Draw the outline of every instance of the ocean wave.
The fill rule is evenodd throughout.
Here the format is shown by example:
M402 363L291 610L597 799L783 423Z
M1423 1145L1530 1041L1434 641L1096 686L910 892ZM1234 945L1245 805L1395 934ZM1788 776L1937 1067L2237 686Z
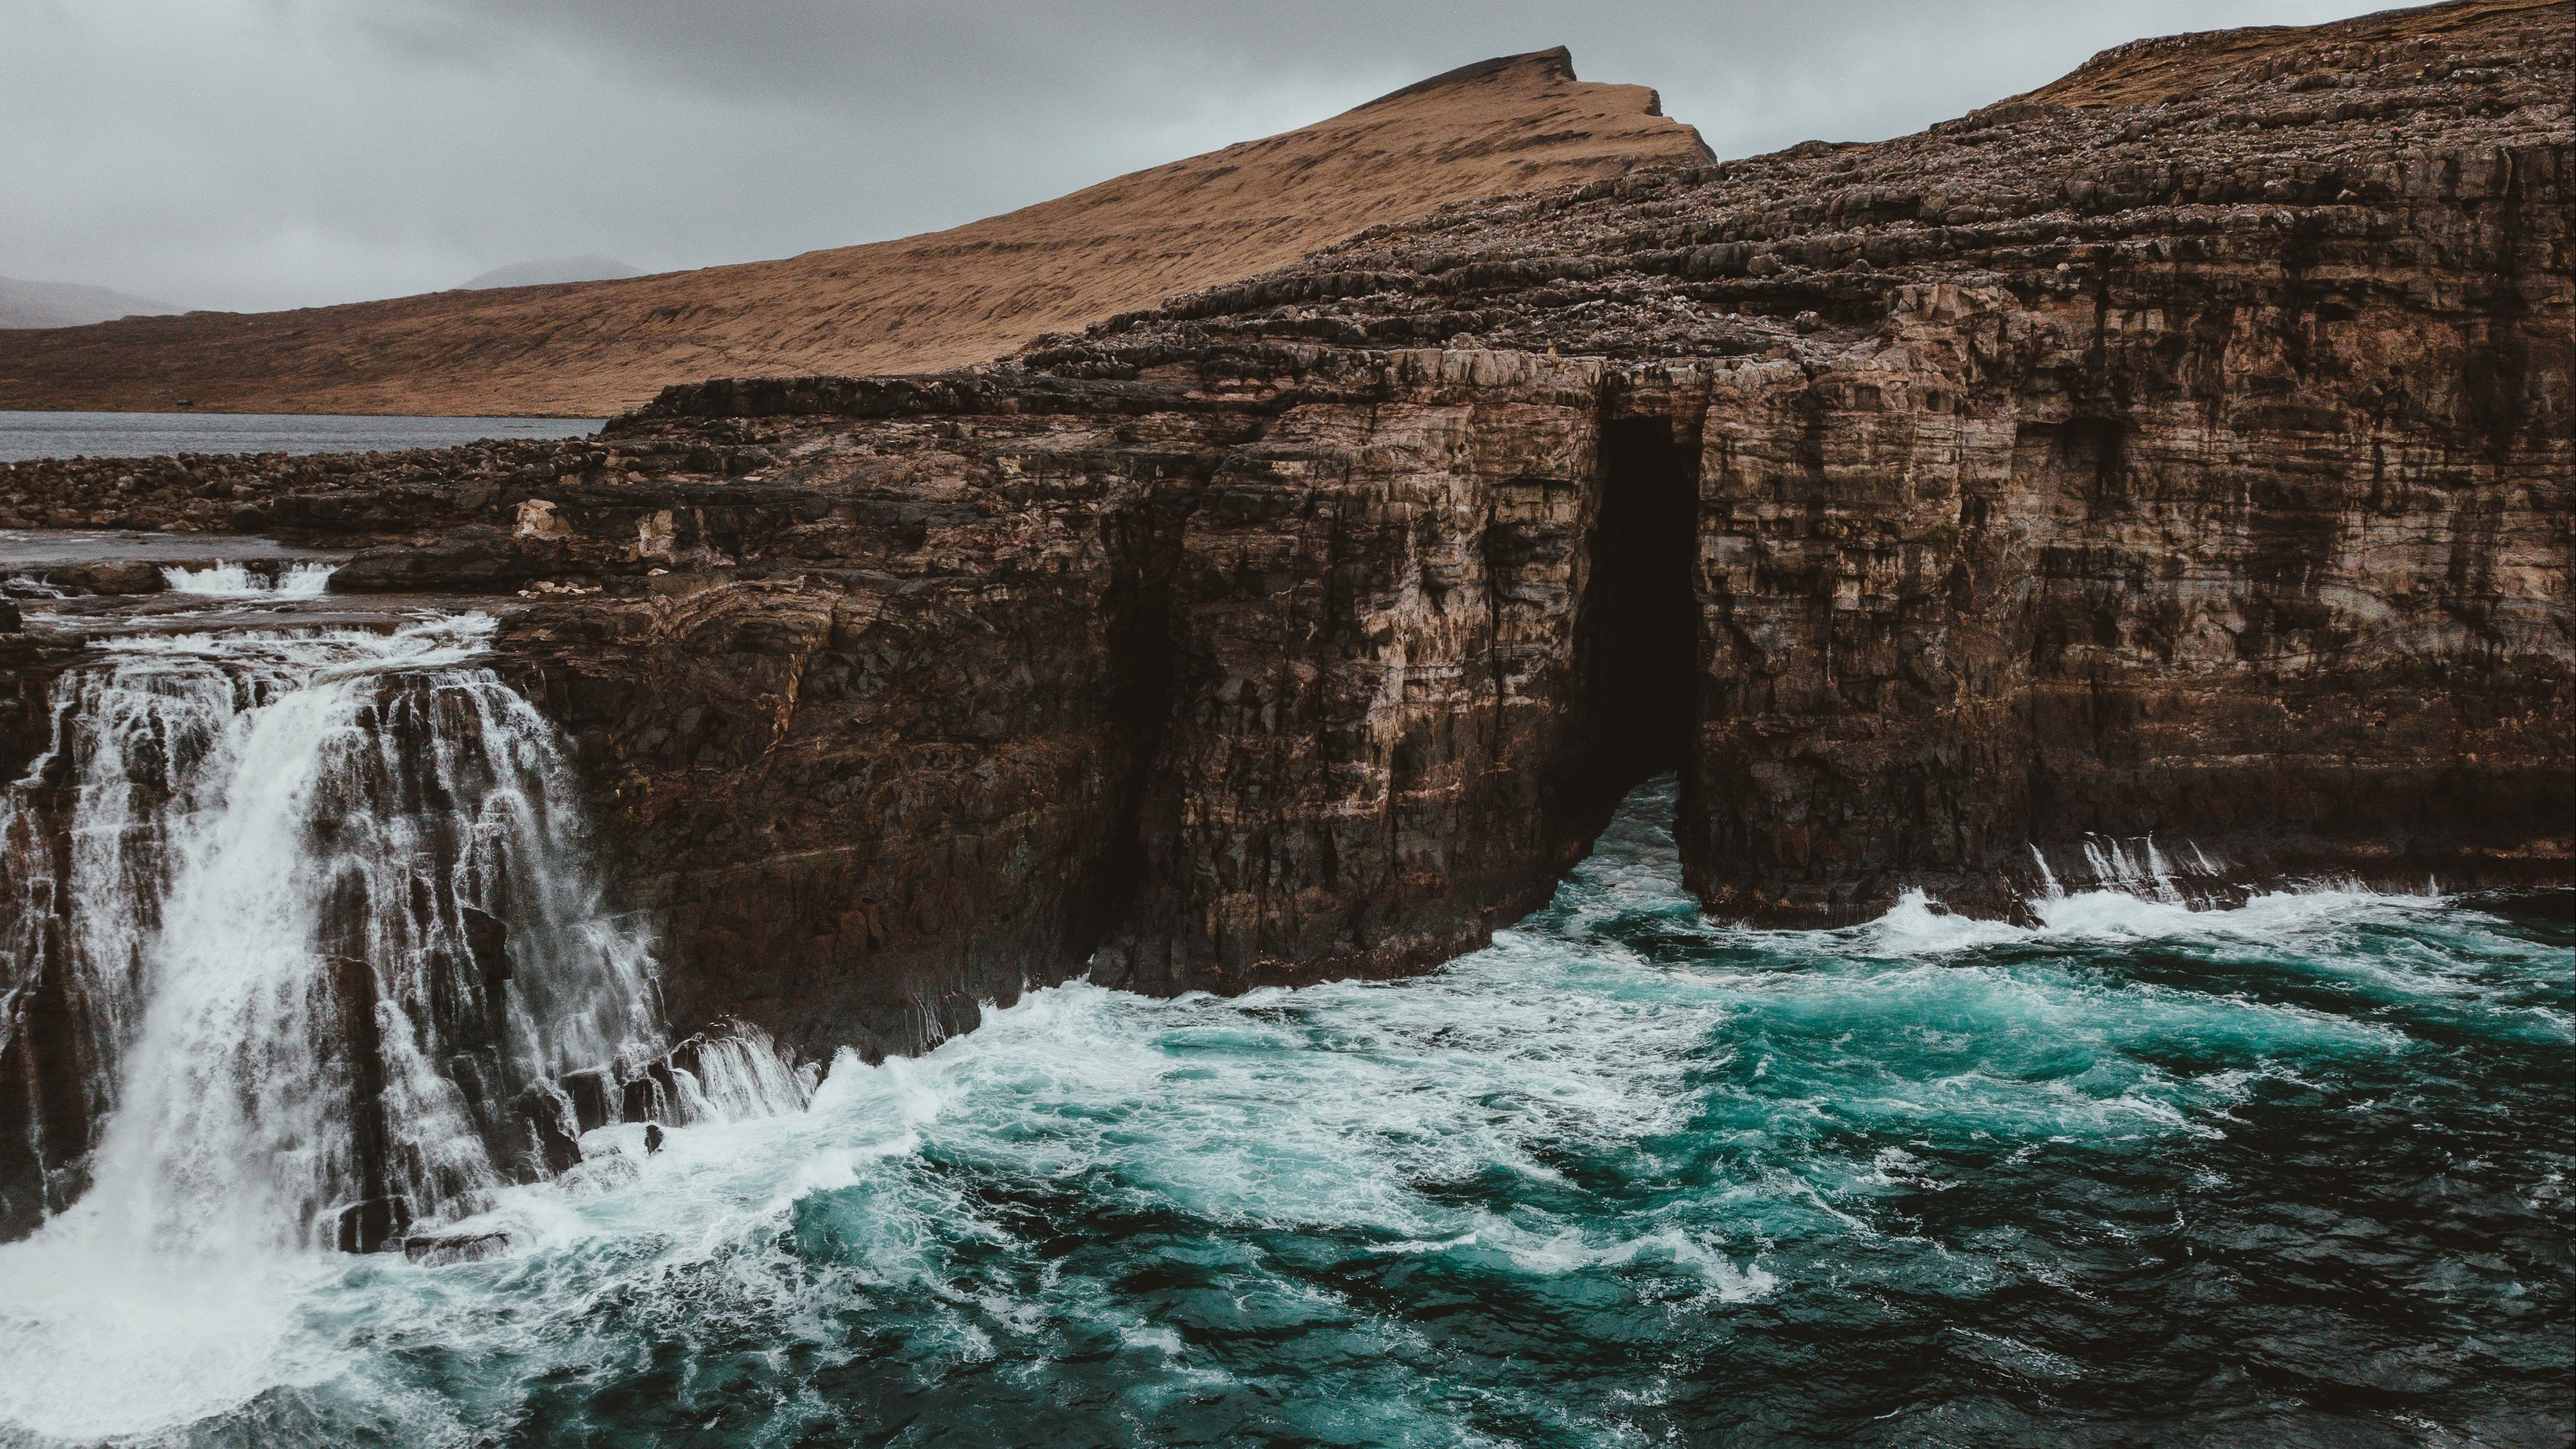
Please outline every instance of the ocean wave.
M1080 982L1034 991L920 1058L871 1065L843 1052L815 1082L668 1131L656 1155L626 1126L584 1137L599 1170L506 1190L459 1230L503 1233L502 1257L447 1265L306 1261L263 1288L276 1305L158 1403L77 1392L0 1403L0 1418L66 1436L173 1422L288 1389L321 1424L394 1424L414 1440L505 1438L537 1413L606 1438L624 1419L607 1383L642 1384L752 1438L845 1437L862 1405L951 1392L1022 1418L1070 1393L1110 1396L1156 1434L1184 1438L1252 1402L1363 1438L1437 1433L1339 1407L1444 1402L1559 1406L1570 1443L1619 1437L1587 1404L1640 1414L1773 1344L1777 1324L1846 1343L1874 1375L1910 1373L1875 1344L1936 1340L1972 1370L2053 1385L2129 1372L2097 1351L2131 1321L2228 1310L2189 1296L2189 1269L2212 1238L2264 1245L2275 1207L2317 1217L2316 1252L2349 1239L2395 1293L2436 1270L2451 1314L2535 1280L2512 1262L2465 1266L2392 1233L2400 1199L2320 1173L2358 1173L2392 1152L2386 1105L2457 1130L2495 1089L2457 1075L2526 1049L2503 1015L2568 1009L2567 955L2453 903L2321 888L2204 910L2103 892L2059 898L2030 925L1964 920L1911 897L1876 922L1835 932L1753 932L1705 922L1689 904L1649 796L1540 913L1430 977L1156 1001ZM2451 1179L2502 1182L2479 1211L2568 1215L2563 1151L2489 1135ZM142 1342L180 1364L216 1341L208 1326ZM102 1308L81 1331L112 1340L126 1321ZM767 1062L735 1074L779 1087Z

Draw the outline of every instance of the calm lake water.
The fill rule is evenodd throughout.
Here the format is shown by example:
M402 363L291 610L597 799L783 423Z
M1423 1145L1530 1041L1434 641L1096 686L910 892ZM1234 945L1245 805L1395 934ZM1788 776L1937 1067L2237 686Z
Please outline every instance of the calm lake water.
M598 418L489 417L435 417L263 414L0 411L0 462L63 457L136 457L182 453L330 453L442 447L488 439L562 438L590 435L605 421Z

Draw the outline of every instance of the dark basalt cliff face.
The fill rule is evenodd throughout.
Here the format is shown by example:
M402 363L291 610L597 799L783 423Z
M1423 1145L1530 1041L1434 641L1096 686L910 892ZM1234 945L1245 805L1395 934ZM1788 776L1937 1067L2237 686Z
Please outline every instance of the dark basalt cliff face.
M324 463L277 460L232 480L141 465L26 465L0 474L14 522L207 525L364 549L333 588L497 595L502 666L574 737L635 903L660 913L674 1025L738 1014L804 1052L917 1050L1024 988L1077 975L1152 992L1422 971L1539 903L1629 785L1677 769L1688 882L1716 914L1780 925L1851 921L1923 887L1959 909L2003 913L2043 884L2158 873L2187 895L2319 875L2450 889L2566 883L2576 816L2570 6L2471 3L2300 31L2185 38L2115 51L2052 89L1883 146L1825 146L1466 206L983 368L929 377L716 382L673 390L597 439ZM32 654L6 718L42 724Z
M1458 360L1431 354L1392 362L1319 356L1303 382L1070 382L1027 376L775 389L716 386L665 400L674 410L770 399L797 412L753 425L780 462L762 482L602 481L492 498L513 532L456 546L362 554L341 575L348 585L433 583L507 555L553 577L647 572L642 593L532 608L505 627L504 655L591 761L644 894L668 913L673 1016L745 1015L807 1049L907 1050L972 1024L978 1003L1080 972L1144 990L1222 989L1429 968L1540 902L1636 777L1619 733L1586 709L1585 601L1598 496L1599 362L1522 363L1517 379L1448 377ZM676 416L625 423L618 463L705 436L707 425ZM301 522L292 498L270 516Z

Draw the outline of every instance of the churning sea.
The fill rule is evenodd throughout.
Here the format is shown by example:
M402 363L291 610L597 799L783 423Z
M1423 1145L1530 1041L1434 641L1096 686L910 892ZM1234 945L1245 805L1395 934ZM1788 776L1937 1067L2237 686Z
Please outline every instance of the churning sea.
M917 1061L838 1062L803 1113L671 1131L667 1150L621 1172L510 1190L482 1223L513 1234L505 1257L447 1267L314 1255L172 1273L86 1264L77 1283L90 1333L10 1341L0 1440L39 1445L127 1436L191 1445L2559 1445L2576 1432L2571 1263L2576 940L2565 909L2315 888L2204 911L2108 893L2040 901L2038 928L1960 919L1913 898L1870 926L1762 933L1706 920L1679 888L1668 782L1641 790L1547 909L1427 978L1159 1002L1078 984L1037 992Z

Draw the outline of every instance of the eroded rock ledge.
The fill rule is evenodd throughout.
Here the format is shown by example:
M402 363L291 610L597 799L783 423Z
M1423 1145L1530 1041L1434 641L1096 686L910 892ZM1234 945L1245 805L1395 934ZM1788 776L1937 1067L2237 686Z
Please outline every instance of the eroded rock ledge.
M506 596L502 663L576 739L636 903L662 915L674 1024L738 1014L802 1050L908 1051L973 1023L978 1004L1077 973L1158 993L1425 970L1541 901L1629 784L1678 769L1688 882L1716 914L1780 925L1852 921L1921 886L1962 910L2008 912L2040 882L2118 874L2151 835L2181 889L2216 892L2311 875L2454 889L2567 882L2576 807L2576 658L2566 8L2480 4L2324 28L2246 59L2222 45L2141 50L2162 78L2120 106L2025 100L1884 147L1823 147L1461 208L988 367L930 377L724 381L673 389L596 440L426 454L168 486L169 513L106 465L20 467L0 481L21 516L211 523L360 552L334 586ZM18 700L58 658L24 644ZM2126 96L2117 53L2087 83Z

